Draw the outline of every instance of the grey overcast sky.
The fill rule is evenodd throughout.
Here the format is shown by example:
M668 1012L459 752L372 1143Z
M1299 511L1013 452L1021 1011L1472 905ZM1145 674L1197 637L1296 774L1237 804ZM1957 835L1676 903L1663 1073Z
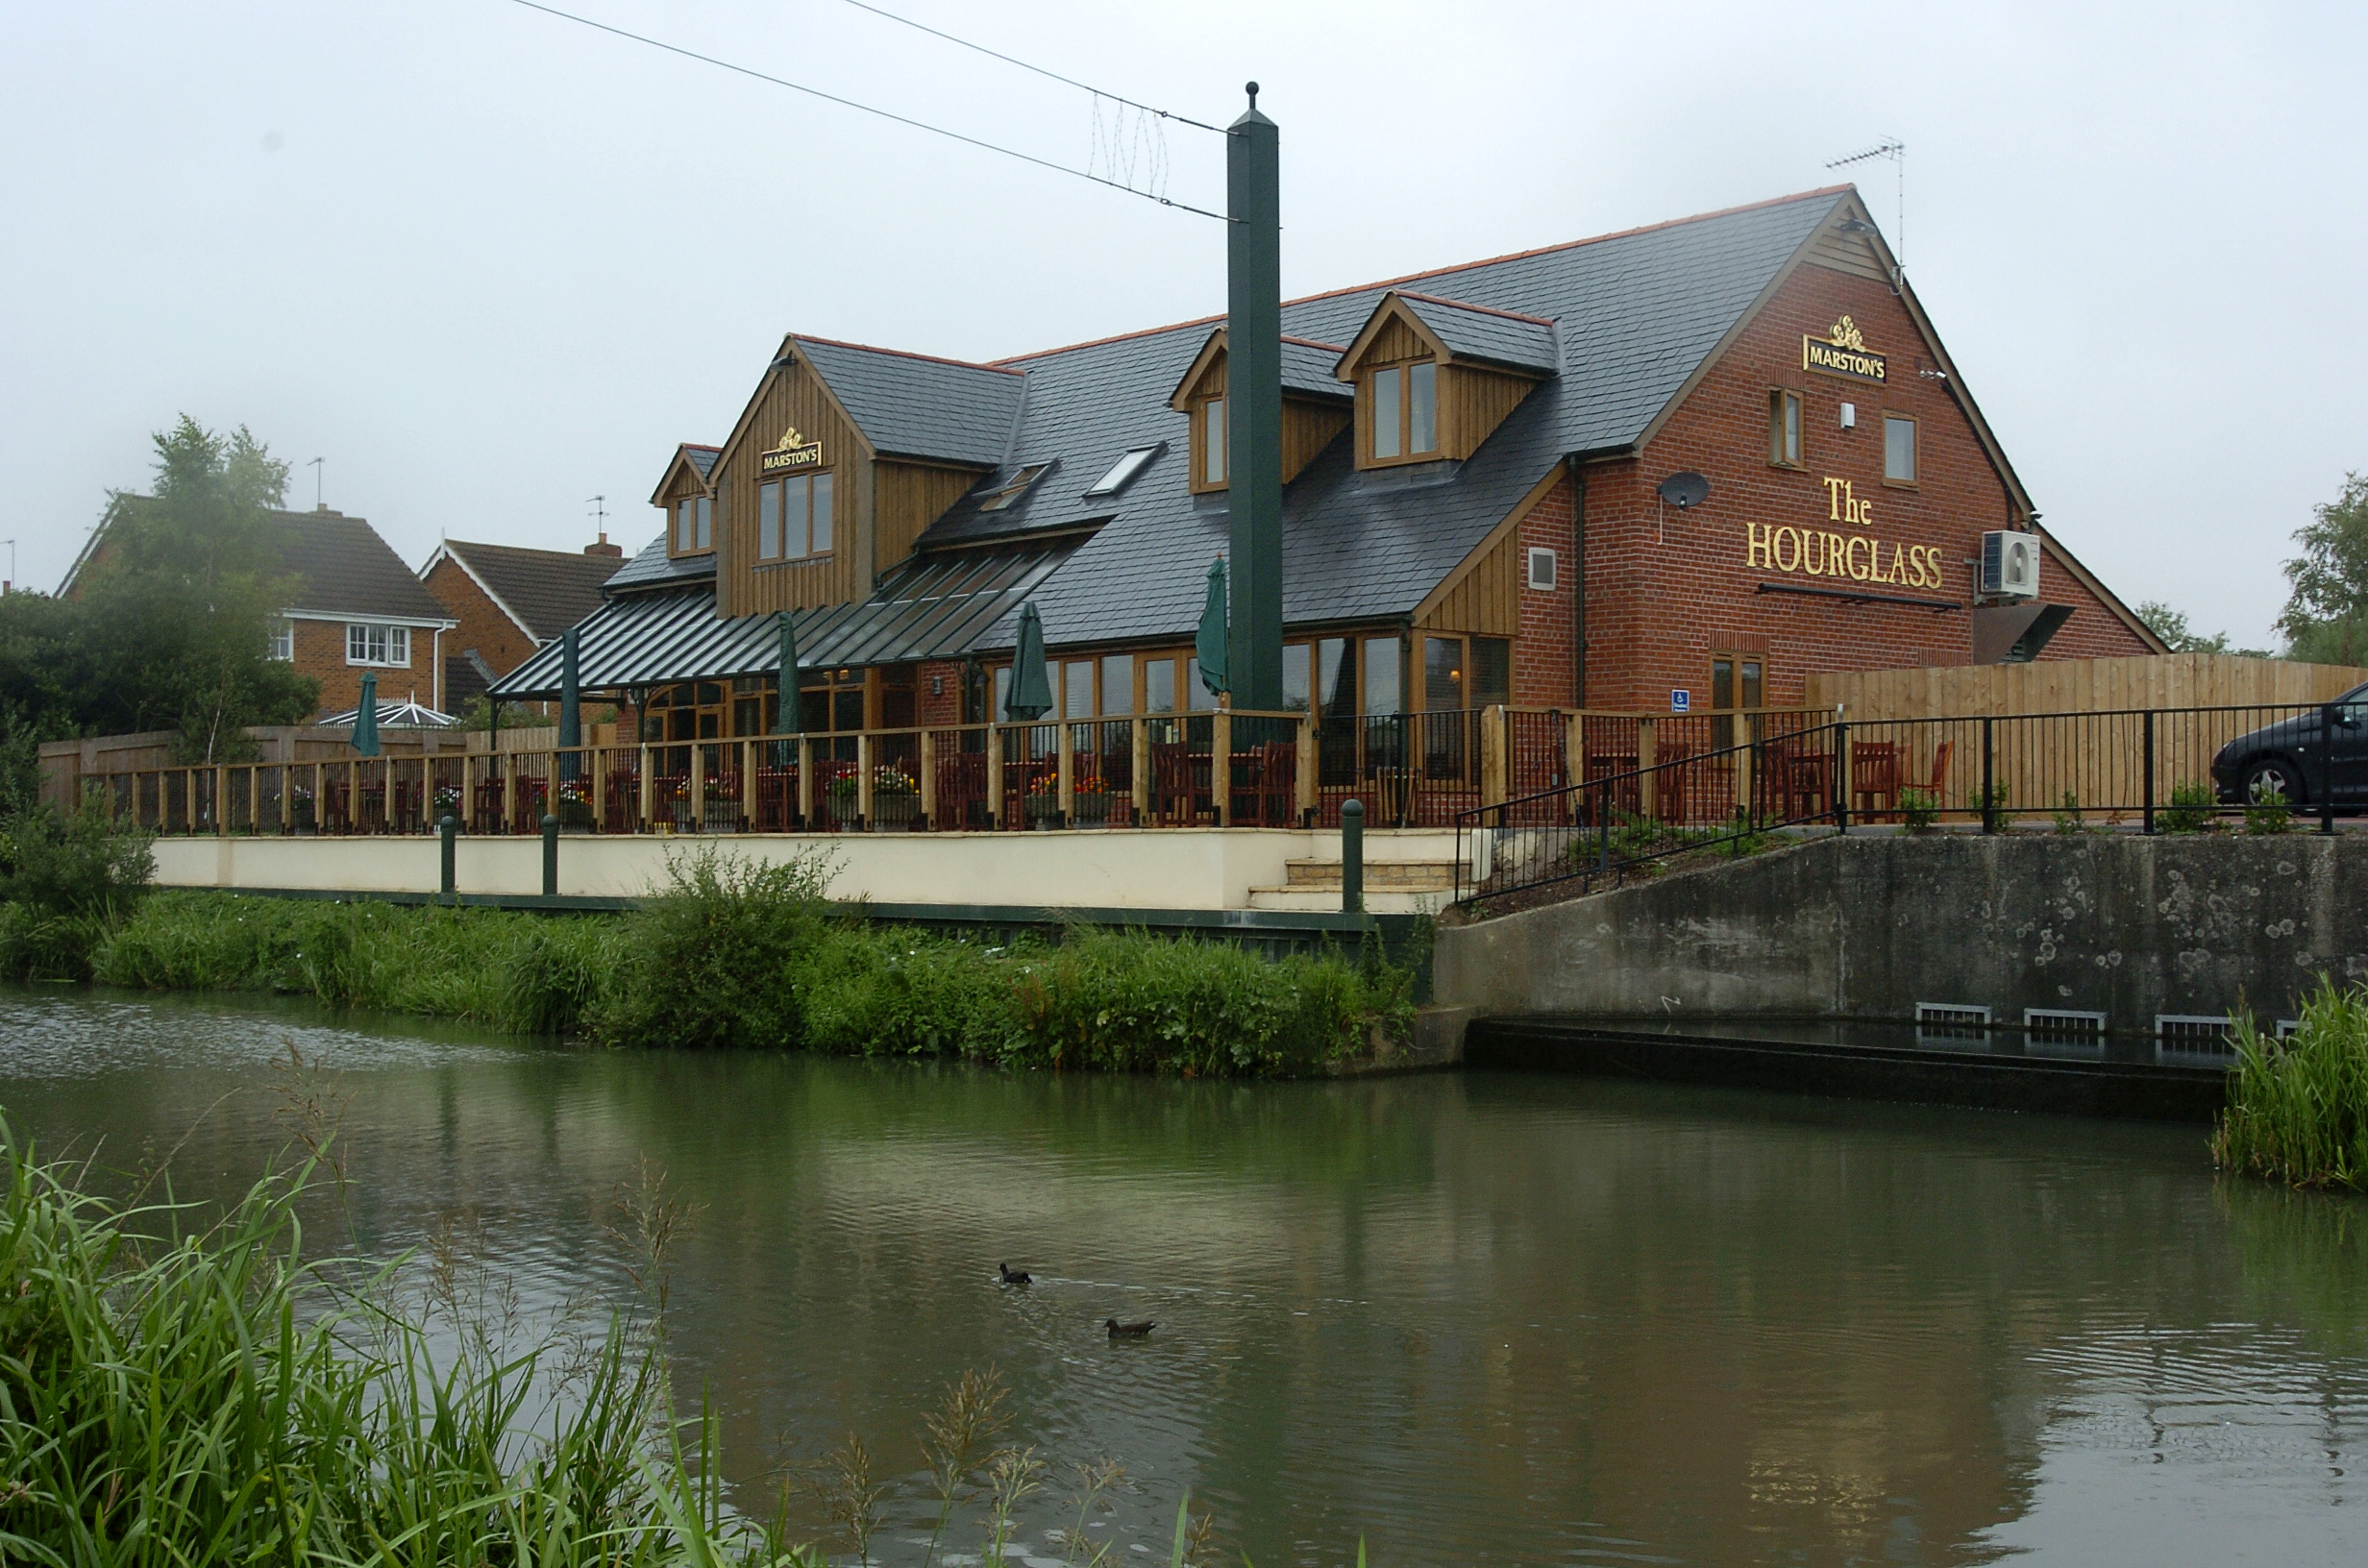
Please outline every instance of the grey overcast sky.
M286 459L325 458L326 502L369 519L415 565L442 535L572 549L590 540L595 494L629 549L657 532L647 500L677 440L721 440L786 329L973 359L1048 347L1222 309L1221 226L494 0L211 0L208 5L11 0L0 17L0 455L22 583L54 588L111 487L145 486L149 434L185 410L210 426L247 425ZM2292 531L2368 457L2368 304L2364 304L2368 7L2349 5L1475 4L881 0L886 7L1137 100L1222 124L1251 77L1283 133L1286 290L1306 293L1859 179L1887 233L1896 229L1890 166L1824 167L1887 135L1906 143L1908 274L2050 525L2127 600L2167 599L2205 627L2265 643ZM1095 107L1087 96L830 0L557 0L580 13L1074 165L1094 153ZM1221 139L1178 126L1163 137L1173 197L1222 207ZM314 475L300 465L290 500L310 505Z

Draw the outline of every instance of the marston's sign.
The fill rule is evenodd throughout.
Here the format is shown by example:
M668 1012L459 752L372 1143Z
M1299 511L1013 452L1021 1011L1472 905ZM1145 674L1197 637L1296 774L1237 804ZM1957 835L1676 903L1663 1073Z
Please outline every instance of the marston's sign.
M1846 313L1833 325L1824 340L1806 333L1803 339L1803 369L1878 383L1887 380L1887 367L1884 355L1865 350L1863 335Z
M821 441L803 442L799 430L794 426L787 429L776 448L760 453L760 474L769 475L785 472L821 467L823 462L823 447Z

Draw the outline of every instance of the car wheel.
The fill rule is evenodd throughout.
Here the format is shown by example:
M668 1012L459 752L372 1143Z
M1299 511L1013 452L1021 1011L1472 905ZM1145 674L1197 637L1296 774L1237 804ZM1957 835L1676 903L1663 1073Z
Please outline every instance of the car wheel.
M2288 805L2304 804L2306 797L2299 770L2283 758L2267 758L2254 762L2244 775L2241 802L2251 802L2257 792L2279 791Z

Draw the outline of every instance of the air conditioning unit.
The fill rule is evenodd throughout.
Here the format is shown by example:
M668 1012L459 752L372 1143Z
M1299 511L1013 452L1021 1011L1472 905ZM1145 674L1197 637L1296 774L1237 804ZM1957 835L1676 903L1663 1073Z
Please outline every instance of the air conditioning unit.
M1984 597L2024 599L2037 596L2040 544L2037 534L2012 530L1993 530L1984 533L1979 590Z

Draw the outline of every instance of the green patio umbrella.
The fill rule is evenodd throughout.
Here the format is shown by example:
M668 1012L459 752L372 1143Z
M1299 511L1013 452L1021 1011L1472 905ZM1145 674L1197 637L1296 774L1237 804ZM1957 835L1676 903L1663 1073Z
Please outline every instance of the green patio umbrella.
M572 626L563 633L559 719L557 744L561 749L581 746L578 630ZM560 777L572 780L577 776L579 757L569 754L561 758Z
M1051 708L1052 700L1042 626L1038 609L1031 600L1023 606L1016 641L1013 680L1005 705L1005 718L1015 722L1034 721Z
M784 611L778 615L778 657L779 694L777 734L795 735L802 732L800 698L799 662L793 618L790 612Z
M1197 658L1200 679L1213 696L1229 692L1227 598L1226 571L1223 556L1214 559L1207 575L1207 593L1197 630L1195 650Z
M376 677L374 673L365 672L361 677L359 699L355 718L352 745L358 754L367 757L380 755L377 714Z

